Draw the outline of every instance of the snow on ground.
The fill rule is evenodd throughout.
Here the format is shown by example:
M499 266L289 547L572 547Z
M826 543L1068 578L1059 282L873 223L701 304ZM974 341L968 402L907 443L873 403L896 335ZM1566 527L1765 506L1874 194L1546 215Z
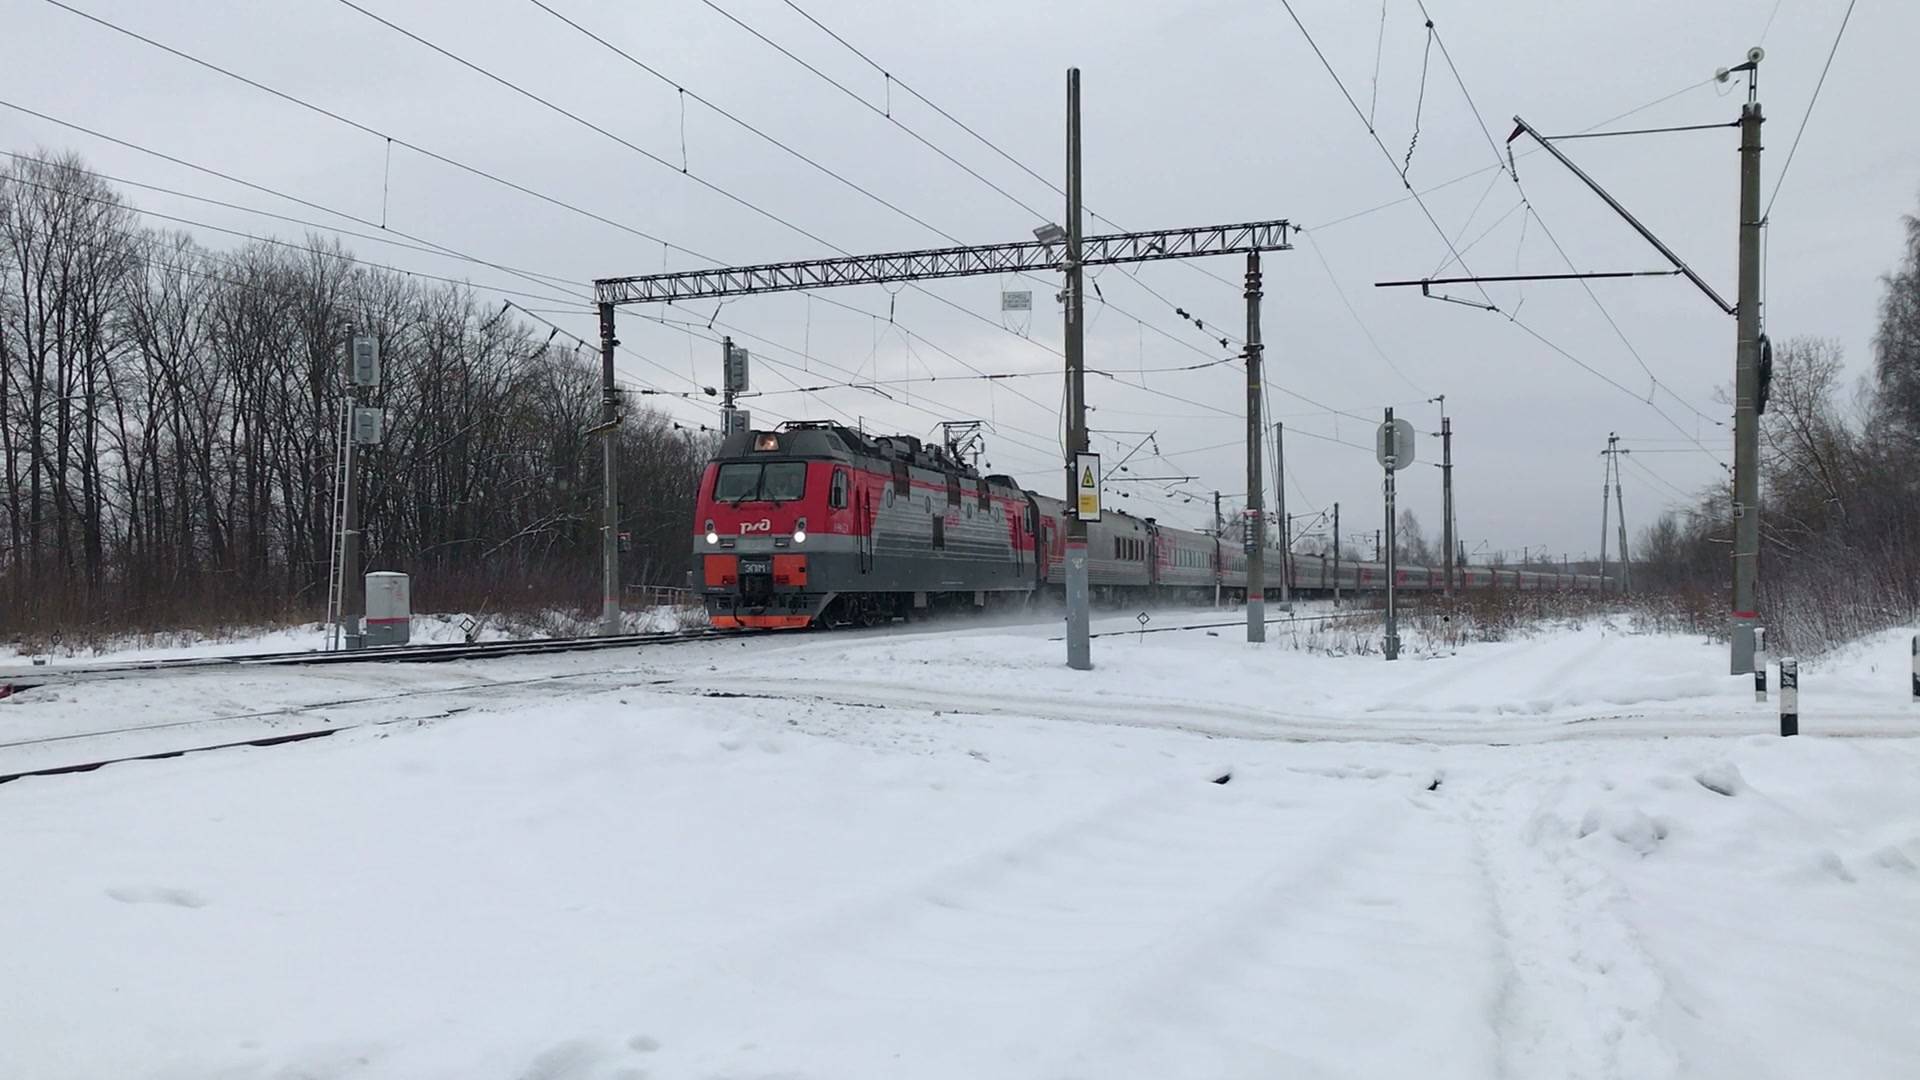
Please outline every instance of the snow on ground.
M190 631L168 634L136 635L79 647L41 651L28 650L16 643L0 645L0 669L26 671L36 664L52 667L286 652L325 651L329 640L328 625L317 622L297 626L241 628L213 635ZM527 632L526 626L494 616L455 613L415 613L409 626L411 645L465 642L464 620L473 619L476 642L554 636L543 632ZM671 605L623 612L629 632L679 629L686 615ZM528 624L543 623L558 627L563 634L597 632L597 620L584 621L566 613L554 612L524 620Z
M434 668L328 668L330 678L418 696L355 707L362 722L458 700L465 712L354 729L318 742L202 754L0 786L0 920L8 955L0 990L0 1077L247 1078L1088 1077L1913 1077L1920 1050L1920 739L1920 712L1906 703L1906 638L1888 634L1807 668L1801 738L1784 741L1716 646L1592 627L1393 663L1246 646L1235 629L1096 639L1094 673L1067 673L1053 624L930 633L812 635ZM136 694L213 695L219 676L202 674L73 686L35 707L30 693L0 704L0 732L36 707L41 730L124 709ZM297 703L324 692L299 673L250 673L248 696ZM522 689L435 698L483 677Z

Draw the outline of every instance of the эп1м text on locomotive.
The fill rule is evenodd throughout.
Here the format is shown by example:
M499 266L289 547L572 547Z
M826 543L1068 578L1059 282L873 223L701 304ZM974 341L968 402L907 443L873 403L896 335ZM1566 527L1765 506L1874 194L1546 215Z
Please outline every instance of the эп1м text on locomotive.
M878 623L919 610L1012 601L1064 589L1065 504L1059 499L1022 489L1007 475L983 475L948 452L907 435L869 437L831 422L795 422L774 431L737 432L725 438L701 480L695 523L695 572L712 625L725 628L771 628ZM1089 579L1096 599L1212 600L1216 585L1239 600L1246 583L1246 560L1239 543L1110 510L1088 527ZM1592 576L1461 567L1456 573L1460 587L1596 588ZM1335 574L1331 560L1294 556L1292 588L1303 591L1332 590ZM1358 561L1338 566L1339 587L1363 591L1385 587L1385 565ZM1441 588L1444 572L1412 565L1397 569L1398 586L1418 590Z

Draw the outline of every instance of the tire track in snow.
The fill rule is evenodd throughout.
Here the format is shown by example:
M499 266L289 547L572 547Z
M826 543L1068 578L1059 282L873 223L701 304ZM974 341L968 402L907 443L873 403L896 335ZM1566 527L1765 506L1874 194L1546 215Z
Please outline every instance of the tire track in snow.
M1537 781L1526 775L1505 774L1494 784L1462 796L1461 815L1474 831L1478 864L1494 894L1509 973L1499 1012L1502 1075L1521 1078L1551 1075L1576 1080L1659 1080L1676 1074L1679 1059L1655 1028L1667 992L1664 976L1615 909L1620 887L1597 867L1582 864L1566 846L1574 831L1572 825L1546 809Z
M1703 715L1683 710L1573 714L1316 714L1133 695L1123 698L1033 690L1014 693L991 692L951 685L905 686L897 682L781 676L731 675L712 683L697 677L661 678L645 692L804 701L868 708L891 708L1179 731L1212 737L1286 741L1416 742L1507 745L1585 738L1675 736L1748 736L1772 730L1768 722L1738 715ZM1889 714L1835 712L1821 715L1821 734L1829 736L1920 737L1920 729Z
M835 1055L849 1074L940 1076L1384 1075L1416 1045L1445 1045L1432 1077L1482 1078L1494 1067L1496 1044L1486 1023L1498 973L1483 883L1471 867L1469 831L1432 808L1423 777L1404 772L1335 778L1277 770L1214 786L1199 775L1125 794L1024 837L883 888L876 895L764 929L726 951L683 960L687 1002L678 1042L750 1046L690 1065L744 1073L776 1067L804 1074L811 1059ZM719 1003L736 1000L741 983L762 1003L804 1003L743 1021ZM900 1060L897 1049L945 1045L940 1061ZM846 1042L855 1031L863 1061L848 1063Z
M1508 650L1492 651L1489 655L1475 659L1449 658L1436 674L1390 690L1390 696L1378 699L1371 708L1379 709L1399 707L1409 700L1423 700L1465 681L1475 679L1485 668L1509 666L1517 659L1545 648L1552 640L1543 636Z
M1111 1046L1130 1075L1386 1076L1403 1074L1407 1060L1423 1060L1423 1077L1480 1080L1492 1072L1498 1059L1495 1032L1487 1021L1499 986L1499 957L1485 884L1471 865L1471 835L1424 790L1425 776L1367 771L1332 782L1354 792L1338 813L1340 828L1317 837L1309 848L1279 849L1276 870L1260 886L1213 913L1183 951L1133 973L1105 1003L1087 1046ZM1098 1053L1081 1053L1054 1074L1093 1077L1113 1072Z

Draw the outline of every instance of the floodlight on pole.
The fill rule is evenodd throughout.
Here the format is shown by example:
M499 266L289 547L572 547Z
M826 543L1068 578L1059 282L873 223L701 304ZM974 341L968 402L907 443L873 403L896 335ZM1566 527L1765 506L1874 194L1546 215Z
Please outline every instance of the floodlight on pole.
M1067 241L1067 231L1058 224L1048 223L1032 230L1034 237L1043 244L1058 244Z

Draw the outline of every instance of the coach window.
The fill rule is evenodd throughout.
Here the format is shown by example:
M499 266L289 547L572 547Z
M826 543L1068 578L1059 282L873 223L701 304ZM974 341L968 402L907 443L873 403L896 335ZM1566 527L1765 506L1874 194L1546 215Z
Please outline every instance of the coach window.
M849 480L845 469L836 468L832 474L829 496L829 507L835 509L843 509L847 508Z

